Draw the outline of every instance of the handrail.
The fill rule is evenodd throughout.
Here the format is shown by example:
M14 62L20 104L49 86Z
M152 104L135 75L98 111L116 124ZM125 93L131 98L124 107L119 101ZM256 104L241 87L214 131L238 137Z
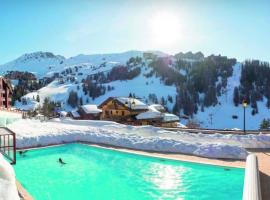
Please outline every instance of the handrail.
M257 156L255 154L251 154L247 157L246 161L245 176L244 183L243 196L243 200L261 200L261 193L260 180L259 173Z

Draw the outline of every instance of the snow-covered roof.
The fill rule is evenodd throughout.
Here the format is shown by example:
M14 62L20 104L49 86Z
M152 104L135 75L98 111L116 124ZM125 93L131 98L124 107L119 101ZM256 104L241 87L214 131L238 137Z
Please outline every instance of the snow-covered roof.
M65 111L61 111L59 112L61 116L66 116L68 113Z
M71 115L76 118L76 117L80 117L80 114L76 111L71 111Z
M100 109L98 109L97 105L89 104L88 105L84 105L80 107L84 110L85 113L90 114L90 113L94 114L102 112L102 110Z
M158 111L149 110L149 111L144 112L137 115L136 118L139 119L153 119L160 118L161 120L162 116L162 113Z
M162 112L166 110L165 109L162 105L158 104L153 104L149 106L149 109L158 111Z
M117 97L114 99L116 99L123 104L126 104L124 105L128 104L128 107L134 110L143 109L141 110L148 109L148 106L146 104L139 100L135 98L121 97Z
M173 114L169 113L163 113L159 111L154 107L149 106L149 110L145 112L141 113L136 116L136 118L140 120L145 119L155 119L159 118L163 120L162 121L166 122L175 121L179 121L179 117Z
M179 121L179 117L173 114L169 113L163 113L163 121L167 122L172 121Z

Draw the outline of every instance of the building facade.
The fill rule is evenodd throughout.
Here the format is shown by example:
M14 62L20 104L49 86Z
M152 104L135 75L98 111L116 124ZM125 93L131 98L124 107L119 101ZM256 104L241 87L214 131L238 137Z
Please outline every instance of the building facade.
M74 119L81 120L100 120L100 118L102 110L98 109L96 105L89 104L87 105L80 106L78 110L70 112L70 116Z
M5 78L1 77L0 78L0 109L4 109L3 108L7 109L11 108L12 94L12 88L11 86Z
M101 104L100 103L99 107L102 111L101 120L106 120L115 121L121 123L133 125L150 125L162 127L176 127L179 121L179 117L173 114L166 112L165 108L161 105L157 104L148 106L141 101L135 98L119 97L110 97Z
M121 97L109 97L109 98L99 105L99 109L103 110L102 111L101 118L103 120L109 120L118 122L123 123L129 123L131 124L136 123L136 117L139 113L144 112L148 110L148 106L142 102L137 99L133 98Z

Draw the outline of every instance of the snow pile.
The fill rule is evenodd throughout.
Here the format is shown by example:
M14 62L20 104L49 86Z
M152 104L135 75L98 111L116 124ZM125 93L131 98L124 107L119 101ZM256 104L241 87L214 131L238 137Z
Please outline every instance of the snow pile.
M8 124L12 123L17 120L21 118L22 118L22 117L21 113L10 112L4 111L0 111L0 126L6 127Z
M18 191L17 191L15 175L14 171L10 164L3 158L2 154L0 154L0 199L3 200L19 200Z
M259 135L252 134L242 135L230 134L226 134L226 135L218 133L214 134L194 134L186 132L179 132L174 136L172 135L169 137L180 138L187 141L192 141L203 142L207 140L209 144L210 143L226 143L234 146L238 146L244 148L270 148L270 135L266 134L257 134Z
M120 124L114 122L104 121L85 121L65 119L63 120L59 119L47 122L42 122L35 120L21 120L9 125L10 129L17 133L17 148L40 146L52 144L59 144L65 142L72 142L81 141L118 146L135 149L143 150L191 154L205 157L218 158L245 159L248 153L244 148L235 145L231 145L230 142L220 142L212 140L210 143L207 137L203 138L199 141L194 140L194 136L192 133L189 139L186 133L166 131L162 129L150 126L142 126L138 127ZM180 136L185 135L184 139Z

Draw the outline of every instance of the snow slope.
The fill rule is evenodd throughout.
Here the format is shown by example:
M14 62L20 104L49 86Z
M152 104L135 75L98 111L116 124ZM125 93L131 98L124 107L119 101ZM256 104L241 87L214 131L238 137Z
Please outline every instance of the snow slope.
M124 125L113 122L105 121L82 121L66 119L60 120L46 122L42 122L35 120L21 120L7 126L16 133L17 145L18 148L38 146L42 146L52 144L59 144L65 142L83 141L88 142L105 144L135 149L144 150L190 154L206 157L215 158L245 159L248 153L241 145L244 146L245 144L243 139L231 137L227 139L223 138L219 135L215 136L211 136L210 142L206 136L201 137L193 134L189 134L182 132L172 132L150 126L139 126L139 127ZM197 136L201 140L194 140ZM270 138L268 136L268 146L270 142ZM256 144L256 139L252 143ZM234 141L236 145L230 143ZM183 140L182 136L186 136Z
M62 56L57 56L51 53L47 52L34 52L36 53L25 54L15 60L2 65L0 65L0 74L2 74L7 71L26 71L30 72L34 74L38 77L42 77L50 71L55 70L59 70L61 67L61 63L65 61L65 58Z
M233 68L233 75L228 78L227 88L223 93L218 99L219 104L213 107L208 108L204 108L204 112L199 111L197 115L195 115L195 120L201 123L203 127L210 128L222 129L227 128L238 128L243 129L243 108L241 104L237 107L234 106L233 97L234 87L240 85L241 67L241 63L237 63ZM260 122L265 118L270 118L270 110L266 106L266 98L263 102L257 102L259 113L253 116L251 115L252 109L249 105L246 109L246 129L254 130L259 129ZM239 119L233 119L231 115L237 115Z
M54 72L59 72L68 67L79 64L85 63L89 65L99 65L105 62L112 64L125 64L130 57L134 57L138 56L142 57L143 52L139 51L127 51L129 52L110 54L106 54L84 55L80 54L80 55L66 59L65 57L53 54L49 52L36 52L28 54L25 54L15 60L2 65L0 65L0 75L8 71L26 71L30 72L34 74L39 78L43 77Z
M121 96L126 97L131 93L135 93L137 97L141 98L145 102L148 98L149 94L153 93L157 95L159 100L163 95L166 99L169 94L173 97L176 95L176 88L173 86L167 86L162 83L159 78L153 77L146 79L143 74L149 70L146 68L142 68L142 71L140 75L131 80L123 81L119 80L104 84L104 86L108 86L114 87L114 90L108 91L103 95L93 100L89 96L84 94L81 81L88 75L97 73L98 72L105 72L111 69L116 64L108 64L104 67L99 68L95 68L85 64L83 68L79 68L77 74L82 72L83 76L76 76L77 83L73 83L68 81L63 84L61 84L56 80L46 86L35 92L29 93L22 98L27 99L28 104L23 106L21 102L16 102L16 107L20 109L25 110L37 108L39 104L34 100L39 94L41 104L47 96L54 101L58 101L62 102L63 108L68 111L73 110L67 103L68 96L71 91L76 91L79 97L82 97L84 104L86 104L88 98L88 103L93 104L99 104L106 100L110 96L117 97ZM171 110L174 104L168 103L168 106ZM74 65L71 66L74 67Z

